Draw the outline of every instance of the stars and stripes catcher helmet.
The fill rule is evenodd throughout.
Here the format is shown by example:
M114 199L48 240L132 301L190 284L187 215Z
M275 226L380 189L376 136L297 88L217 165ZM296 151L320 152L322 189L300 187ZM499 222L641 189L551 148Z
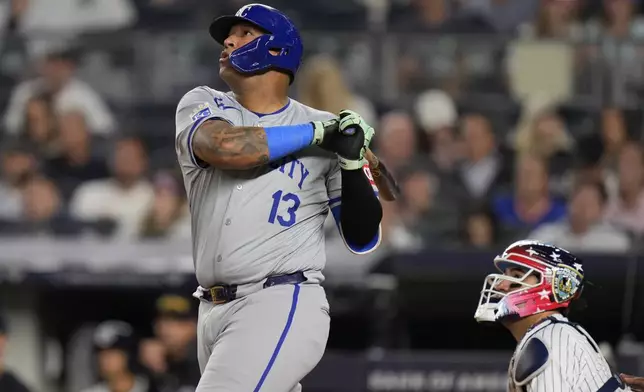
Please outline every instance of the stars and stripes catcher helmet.
M582 261L571 253L561 248L531 240L522 240L514 243L507 247L502 254L493 259L495 266L500 272L486 276L474 318L479 322L496 322L521 318L546 311L568 308L571 302L580 296L585 282ZM507 268L516 268L526 272L520 277L515 277L504 274ZM508 292L504 292L497 289L500 283L505 281L509 282L513 290ZM537 278L537 283L531 285L525 281L530 274Z

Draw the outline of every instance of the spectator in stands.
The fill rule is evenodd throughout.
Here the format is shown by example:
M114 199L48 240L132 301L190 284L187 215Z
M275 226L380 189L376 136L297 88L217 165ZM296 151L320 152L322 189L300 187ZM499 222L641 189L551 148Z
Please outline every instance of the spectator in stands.
M539 0L524 0L520 1L506 0L457 0L459 7L459 15L475 15L484 18L497 32L506 33L514 33L519 26L530 21L538 8L539 4Z
M623 111L617 108L608 106L602 109L601 115L600 128L597 132L578 138L576 163L580 166L576 169L575 177L581 178L583 182L588 180L601 182L606 188L610 200L617 196L619 189L619 182L617 174L617 170L620 152L628 142L629 136Z
M458 117L456 106L451 97L442 91L438 90L429 90L419 95L415 103L415 113L423 130L427 136L430 147L430 163L439 173L452 173L457 162L461 159L462 155L461 147L455 135L455 128Z
M444 192L439 177L419 166L413 165L401 171L400 179L401 191L401 197L395 209L395 213L388 222L389 243L396 249L416 249L422 246L439 243L456 237L458 233L457 211L453 202Z
M392 173L396 173L409 164L415 157L417 153L417 136L415 127L412 119L407 113L400 111L393 111L382 116L375 145L378 157L384 162Z
M111 178L90 181L79 186L73 194L70 204L70 211L73 217L82 220L90 220L102 218L113 219L117 224L115 238L121 240L133 240L138 238L139 231L148 208L154 202L154 191L150 183L145 177L148 165L147 153L141 140L134 137L125 137L117 140L110 160Z
M0 2L0 84L4 91L8 91L14 87L24 72L29 62L29 57L25 43L25 37L19 33L18 29L19 23L25 12L29 4L29 0L13 0ZM0 108L4 108L7 103L7 97L2 94L0 96Z
M140 371L136 359L137 342L131 325L122 321L110 320L98 325L94 334L93 341L98 367L98 373L101 381L83 392L160 392L152 382Z
M46 0L29 0L27 8L20 22L20 31L27 34L46 32L52 36L67 37L85 33L108 33L133 26L137 19L136 10L131 0L94 0L90 1L60 0L53 2Z
M391 29L395 31L412 32L425 31L436 32L443 28L450 17L451 11L450 2L447 0L412 0L410 5L405 4L405 6L400 8L399 12L392 12L391 15L392 20L390 21Z
M459 163L456 173L457 178L464 186L469 197L473 199L485 199L494 187L501 174L503 167L503 159L497 146L494 132L488 118L481 114L477 113L473 113L465 116L462 120L461 134L464 141L465 151L465 159Z
M541 226L529 235L529 238L556 245L574 252L613 253L624 253L630 248L630 239L626 233L604 222L603 218L608 195L602 184L593 182L580 184L572 195L568 207L568 219L564 221L546 224Z
M577 153L575 159L574 178L573 183L586 182L590 182L594 181L603 184L608 192L609 200L617 195L619 186L615 168L616 163L612 169L607 163L613 160L606 157L606 142L603 138L600 132L595 133L580 137L577 144ZM619 150L623 144L620 142ZM617 158L613 161L617 162Z
M71 111L59 114L58 123L59 135L58 140L59 154L46 162L45 169L48 175L60 186L64 199L69 201L71 196L78 186L84 182L109 177L109 172L106 162L96 153L92 138L89 132L83 112Z
M595 42L599 40L610 38L619 39L641 39L644 35L644 19L637 15L638 0L602 0L603 7L599 18L594 18L588 21L586 27L588 38Z
M375 110L372 103L366 98L351 91L348 84L343 75L341 67L333 57L326 55L318 55L307 58L298 74L298 85L297 100L316 109L336 114L345 109L353 110L361 114L366 121L372 124L377 122Z
M548 162L550 192L562 196L569 193L571 178L570 170L573 160L574 141L566 128L564 121L556 112L553 107L546 103L541 108L536 110L523 119L518 127L517 132L513 135L515 152L519 156L526 154L533 154L540 157Z
M166 350L164 345L158 338L147 338L140 341L138 353L139 355L139 361L147 370L157 385L162 384L164 377L166 377L168 366L166 358ZM160 392L165 392L162 388Z
M499 236L498 225L494 216L488 208L475 206L464 216L461 231L463 245L476 248L492 248L495 244L499 243Z
M399 178L401 189L401 198L394 203L384 203L383 208L383 237L392 248L407 251L413 251L422 248L427 242L420 233L418 225L425 220L427 214L434 207L433 203L438 186L438 179L434 176L418 167L409 167L402 172Z
M617 171L619 156L622 148L627 144L629 136L623 111L614 107L604 107L601 113L601 138L603 146L603 154L602 163L608 170Z
M228 7L230 2L205 2L198 0L135 0L133 4L137 7L139 17L136 26L147 31L160 29L164 31L173 30L187 30L193 28L198 25L205 25L211 21L213 15L221 15L226 14L222 7ZM198 8L201 12L194 12Z
M37 172L37 159L31 148L24 144L16 140L7 140L2 143L0 174L0 219L10 220L19 218L23 214L22 199L22 190L32 175Z
M67 235L79 235L83 228L82 224L71 219L66 212L59 190L51 180L37 175L29 179L22 190L22 215L16 219L10 219L0 220L0 233L7 235L27 235L31 236L42 235L46 236Z
M518 158L516 167L514 185L514 194L510 196L506 195L497 196L493 201L493 211L501 226L501 230L513 231L517 237L522 236L523 232L532 230L545 223L555 222L565 217L566 213L565 203L551 196L549 188L547 163L545 159L533 154L526 154Z
M585 40L593 44L585 48L585 54L589 60L590 65L600 63L605 90L603 93L607 99L621 105L629 105L635 100L641 99L641 91L644 81L644 76L641 65L642 61L639 42L644 38L644 18L637 13L637 8L642 2L638 0L602 0L603 6L599 16L588 21L585 26ZM596 78L598 68L589 72Z
M576 20L580 5L579 0L567 0L563 1L553 0L540 0L540 5L535 19L532 23L526 24L520 27L520 34L526 38L553 39L565 39L580 38L583 30Z
M639 235L644 235L644 151L641 145L632 141L621 150L618 164L619 192L618 196L611 200L607 208L606 215L608 221L618 226L631 231Z
M157 301L157 318L154 325L155 336L163 343L166 353L167 373L158 386L163 390L179 391L184 390L195 390L200 378L200 372L197 360L197 350L196 335L197 327L195 310L191 299L179 295L167 294L160 297Z
M84 114L92 133L104 135L109 134L114 128L114 120L108 107L99 95L87 84L81 81L75 76L77 64L76 55L70 50L54 51L47 55L40 67L40 78L21 83L13 91L4 120L5 129L11 134L18 134L24 127L25 112L27 104L31 98L44 91L53 97L54 109L55 113L72 110L78 110Z
M29 143L33 145L35 151L38 151L40 157L49 157L56 153L56 139L57 135L56 120L54 112L52 99L49 94L38 94L28 100L25 110L25 117L23 129L20 133L20 137Z
M160 172L155 176L154 183L154 201L147 214L144 220L140 235L143 238L189 239L191 235L191 224L190 217L185 198L185 191L177 179L169 173Z
M10 1L7 1L0 3L0 49L3 45L2 39L5 33L14 33L22 16L23 16L29 5L29 0L14 0Z
M0 314L0 391L5 392L29 392L28 388L17 379L16 376L5 367L5 355L8 338L8 325L2 314Z
M51 224L55 224L56 220L62 218L64 214L63 209L63 204L58 189L52 181L41 176L34 176L27 183L23 191L23 204L24 208L22 221L31 226L33 231L49 230Z

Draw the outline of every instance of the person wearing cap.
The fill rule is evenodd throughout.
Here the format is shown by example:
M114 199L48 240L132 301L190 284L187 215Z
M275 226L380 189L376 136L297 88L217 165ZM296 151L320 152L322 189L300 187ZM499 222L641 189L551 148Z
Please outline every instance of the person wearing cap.
M159 392L155 385L139 371L136 355L137 343L132 325L122 321L110 320L97 325L93 338L93 347L96 353L98 372L101 381L83 392Z
M29 389L9 371L5 368L5 355L8 338L8 330L6 322L0 314L0 391L5 392L29 392Z
M160 382L162 390L182 391L183 390L195 390L200 378L200 370L196 360L197 354L196 332L197 328L195 310L192 301L183 296L172 294L165 294L158 298L156 305L157 315L154 326L155 335L165 348L167 371Z

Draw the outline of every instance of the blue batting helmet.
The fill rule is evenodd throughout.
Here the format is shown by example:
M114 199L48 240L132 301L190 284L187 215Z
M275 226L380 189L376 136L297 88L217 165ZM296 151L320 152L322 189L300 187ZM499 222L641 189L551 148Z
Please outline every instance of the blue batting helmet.
M213 20L209 30L211 36L222 45L229 34L232 27L239 23L248 23L262 30L266 33L240 48L236 49L229 57L230 64L239 72L245 74L258 73L271 69L287 72L291 77L291 84L301 63L303 52L303 47L300 35L293 22L285 15L275 8L261 4L250 4L240 8L234 16L223 16ZM278 52L275 55L270 51Z

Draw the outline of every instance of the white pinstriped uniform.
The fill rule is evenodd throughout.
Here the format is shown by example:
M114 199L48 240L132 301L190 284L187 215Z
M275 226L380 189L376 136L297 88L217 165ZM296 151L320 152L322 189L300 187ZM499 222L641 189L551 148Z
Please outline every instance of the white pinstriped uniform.
M596 392L613 374L608 363L594 341L584 329L578 326L576 328L568 324L545 321L528 331L518 345L510 363L508 392ZM517 386L512 375L512 370L515 359L525 345L532 338L538 338L545 344L549 352L548 362L543 370L524 386ZM563 321L568 321L566 317L558 314L551 316ZM619 391L631 391L628 387Z

